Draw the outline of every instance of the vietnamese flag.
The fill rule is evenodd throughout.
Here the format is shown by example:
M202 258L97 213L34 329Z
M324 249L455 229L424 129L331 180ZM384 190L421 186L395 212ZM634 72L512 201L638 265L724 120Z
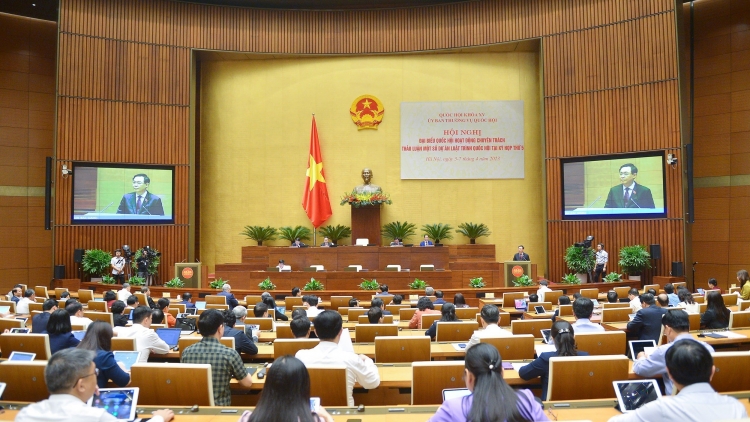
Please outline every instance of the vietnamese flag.
M315 119L313 114L312 123L309 156L309 163L306 176L302 205L314 227L317 228L325 222L332 215L332 211L323 169L323 160L320 150L319 139Z

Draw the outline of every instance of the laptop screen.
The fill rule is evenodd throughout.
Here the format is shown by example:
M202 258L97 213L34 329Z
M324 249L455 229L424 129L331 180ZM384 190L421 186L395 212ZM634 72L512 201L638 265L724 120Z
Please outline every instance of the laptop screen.
M178 345L179 338L182 330L178 328L160 328L155 330L156 334L163 340L171 347L174 347Z
M661 394L655 379L648 380L628 381L614 381L613 384L621 412L627 412L635 410L644 405L661 397Z
M186 314L192 315L196 315L197 308L186 308L185 311Z
M515 299L515 308L520 310L523 309L523 310L527 309L527 305L525 300L523 299Z
M200 310L204 310L206 307L206 302L204 301L197 301L195 304L196 308Z
M93 407L105 409L107 413L113 416L119 421L130 421L135 420L138 395L138 388L107 388L99 390L100 395L94 395L89 401L89 405Z
M638 354L644 351L644 348L649 347L655 347L656 345L654 340L630 340L629 343L629 347L631 354L632 360L636 360Z

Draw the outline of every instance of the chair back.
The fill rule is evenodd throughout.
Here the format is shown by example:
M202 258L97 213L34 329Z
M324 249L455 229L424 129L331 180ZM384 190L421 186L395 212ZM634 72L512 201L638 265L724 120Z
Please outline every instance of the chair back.
M114 325L113 318L113 314L109 312L104 312L84 311L84 317L91 319L93 321L103 321L108 323L112 326Z
M107 307L107 303L104 301L97 301L91 300L93 301L89 301L87 305L87 309L91 311L103 312L107 312L108 311Z
M249 317L245 319L244 325L259 325L261 331L269 331L273 329L273 319L269 317L264 318L262 317Z
M337 309L340 307L348 307L349 305L349 301L354 297L352 296L331 296L330 302L331 304L331 309Z
M373 299L376 297L382 300L383 300L383 304L386 306L390 304L391 303L393 299L393 295L375 295L374 294Z
M9 308L9 312L15 314L16 312L16 303L10 300L0 300L0 306L8 306Z
M358 321L358 317L361 315L366 315L366 314L369 309L361 308L349 308L347 311L347 317L349 322L354 322Z
M393 315L399 315L400 310L403 309L408 309L412 307L409 305L399 304L395 304L389 303L391 304L386 304L386 310L390 311ZM392 302L392 298L391 296L391 300Z
M178 345L181 357L186 348L199 342L203 339L199 336L181 336L178 341ZM221 344L232 349L235 349L235 337L223 337L218 340Z
M433 322L438 321L442 318L442 314L422 314L421 317L421 327L425 329L429 328L432 324Z
M724 302L725 306L730 307L728 306L733 306L737 304L738 296L734 294L722 294L722 298Z
M621 355L589 356L551 357L549 361L549 380L546 401L557 400L584 400L616 398L612 385L613 381L628 379L629 360L623 353ZM576 380L575 388L571 388L571 380Z
M544 300L545 302L549 302L555 305L557 305L558 301L558 298L563 295L564 295L564 292L560 290L551 290L553 291L548 291L544 292Z
M700 323L701 315L696 313L697 314L688 314L690 326L689 330L691 331L695 331L700 329Z
M111 345L112 351L137 351L136 340L135 338L127 338L113 337L111 340Z
M417 309L418 308L414 308L406 307L408 308L403 308L398 310L399 316L399 320L402 321L410 321L412 317L413 317Z
M212 373L210 364L136 363L131 368L131 386L140 388L138 405L153 406L185 406L190 407L194 405L205 406L214 406L214 400L212 384Z
M710 382L713 388L719 393L725 393L739 391L750 390L750 354L746 351L738 352L716 352L712 353L715 369L714 375Z
M149 306L147 298L145 294L145 293L136 292L132 294L137 298L139 305L145 306Z
M618 300L620 299L627 298L630 287L628 286L618 286L613 288L613 289L617 294Z
M330 407L337 406L344 407L348 406L347 379L346 366L306 366L310 377L310 391L314 391L321 401L321 406L326 407Z
M603 309L624 308L629 308L631 304L627 303L621 302L612 303L604 302L605 303L601 303Z
M534 350L535 340L534 335L528 334L516 335L505 337L484 337L480 338L480 343L487 343L492 345L498 349L503 360L513 360L534 359L535 349Z
M533 320L515 320L511 321L511 331L514 335L525 334L530 334L537 338L542 338L541 329L550 329L552 325L551 319L535 319Z
M206 295L204 300L205 300L207 304L226 304L226 296L212 295Z
M2 398L6 401L23 402L38 402L47 399L49 396L44 375L47 364L46 360L35 360L33 361L5 361L0 364L0 382L7 383L6 388Z
M54 289L55 293L55 297L56 299L60 299L62 293L68 291L68 289L66 288L56 288Z
M502 327L507 327L511 325L511 323L510 314L506 312L499 312L499 316L498 325ZM482 322L481 315L480 313L476 313L475 319L477 323L477 327L481 326Z
M465 388L465 384L463 380L464 368L464 361L442 361L426 362L413 362L412 367L411 405L438 405L442 404L442 393L443 389L456 388Z
M480 314L480 309L477 307L470 307L466 308L456 308L455 311L457 318L464 320L475 320L476 314Z
M35 360L48 360L51 356L49 338L47 334L33 334L31 333L25 334L6 333L0 335L0 351L2 351L2 357L7 359L13 351L19 352L36 353Z
M525 297L524 292L508 292L503 294L503 303L502 307L511 308L515 308L515 299L524 299Z
M29 309L30 313L32 313L36 311L39 312L43 312L43 303L29 303Z
M172 302L174 303L170 303L169 308L170 306L170 310L174 310L173 309L177 311L177 313L185 313L186 311L186 304L176 303Z
M589 288L585 289L582 289L578 292L580 293L582 297L586 297L590 299L598 299L599 292L598 288Z
M299 350L311 349L315 347L320 343L319 339L303 338L299 339L289 338L278 338L273 342L274 354L274 359L286 355L294 356Z
M360 324L369 324L369 320L367 315L360 315L358 318L357 323ZM383 323L386 324L392 324L393 322L394 316L392 315L387 315L383 316Z
M355 338L357 343L370 342L374 342L377 336L398 336L398 325L378 324L360 324L355 325Z
M289 309L293 309L294 306L302 306L302 297L298 297L289 296L285 297L285 301L286 309L291 310Z
M43 286L35 286L35 296L39 298L49 298L47 287Z
M596 333L585 333L575 334L575 339L578 350L587 352L591 355L612 355L625 354L627 346L625 331L616 330L618 331L608 331Z
M653 288L656 292L658 294L660 293L661 287L659 284L647 284L649 285L645 285L643 289L643 293L649 292L648 291L648 290Z
M436 341L441 342L459 342L468 341L472 335L478 328L478 324L473 321L459 321L453 322L441 321L437 323L436 336Z
M276 339L294 339L294 334L292 333L290 325L288 323L284 324L278 324L276 327Z
M207 303L206 305L206 309L210 309L227 310L229 309L229 306L225 304Z
M694 293L693 296L694 301L697 303L705 303L705 296L702 295L697 293Z
M741 298L738 302L738 311L743 311L748 309L749 307L750 309L750 300L741 300Z
M557 315L561 317L566 316L573 316L572 304L568 305L559 305L558 309L559 311Z
M246 303L246 308L250 309L255 306L255 304L263 302L262 297L259 295L248 295L244 297L245 305ZM226 303L225 300L224 303Z
M423 335L421 336L401 336L387 337L389 336L377 337L374 339L375 345L375 361L379 363L392 363L405 362L430 361L430 346L431 342L429 337Z
M78 297L79 301L83 304L87 304L89 301L93 301L94 295L93 290L87 289L79 289L78 292Z
M631 308L629 307L618 308L614 308L602 309L601 318L601 323L629 322L629 316L632 312Z
M734 312L730 313L729 325L727 326L730 328L735 328L750 327L750 311L742 311L740 312Z

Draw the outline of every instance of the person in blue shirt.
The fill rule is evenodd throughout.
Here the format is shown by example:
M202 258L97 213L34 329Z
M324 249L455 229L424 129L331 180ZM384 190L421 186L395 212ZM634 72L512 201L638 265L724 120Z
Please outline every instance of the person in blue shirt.
M237 299L235 297L231 292L231 286L228 284L224 284L222 287L222 292L218 293L217 296L226 296L226 304L228 305L230 310L231 310L239 304Z
M422 247L430 246L434 246L434 243L429 239L428 235L424 235L424 239L422 242L421 241L419 246Z
M670 283L669 283L664 286L664 289L667 294L669 303L669 307L673 307L678 306L680 302L678 294L675 293L674 286Z
M196 308L195 304L193 303L192 302L192 294L188 292L182 294L182 301L177 303L187 306L185 307L188 308Z

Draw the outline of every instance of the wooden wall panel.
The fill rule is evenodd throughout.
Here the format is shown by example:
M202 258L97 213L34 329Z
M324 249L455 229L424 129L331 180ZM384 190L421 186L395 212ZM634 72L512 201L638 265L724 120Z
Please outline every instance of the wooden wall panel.
M618 246L663 239L665 260L683 260L682 189L678 171L668 173L669 220L617 222L559 222L559 157L650 150L675 150L679 145L676 42L674 0L602 0L594 2L579 0L487 0L414 8L343 11L311 11L269 10L212 6L164 0L60 0L60 32L58 119L58 160L109 161L119 156L125 162L152 162L178 165L176 209L180 225L188 222L187 171L189 140L188 120L190 48L278 54L351 54L416 52L478 46L532 38L542 38L544 79L549 248L551 278L559 278L565 271L557 264L564 248L590 232L606 242L614 255ZM149 241L171 251L169 260L183 257L177 252L188 249L182 227L113 228L69 227L70 186L60 182L56 188L58 210L54 219L62 234L56 242L56 258L68 259L74 247L101 242L114 245L124 236L134 236L130 243ZM140 137L153 144L153 155L125 145Z

